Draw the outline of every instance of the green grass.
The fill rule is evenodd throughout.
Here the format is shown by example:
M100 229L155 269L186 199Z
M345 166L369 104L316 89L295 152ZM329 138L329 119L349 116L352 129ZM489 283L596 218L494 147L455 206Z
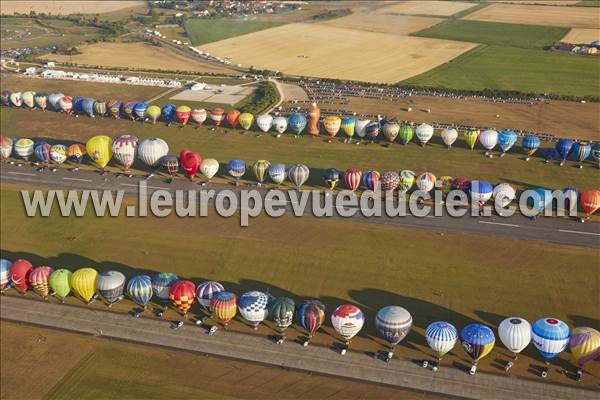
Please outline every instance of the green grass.
M415 36L472 42L492 45L505 46L534 49L541 49L558 41L569 31L569 28L514 24L474 21L470 21L451 19L421 31L411 34Z
M576 4L576 6L587 7L600 7L600 0L584 0Z
M597 96L600 85L600 60L595 57L589 57L539 50L482 45L464 54L449 62L422 74L404 81L401 83L420 86L456 89L481 90L485 89L516 90L523 92L544 93L577 96Z
M281 23L276 22L252 20L248 21L243 21L224 19L218 19L214 20L206 19L190 19L185 22L185 30L191 41L195 46L209 43L258 31L274 27L281 25Z

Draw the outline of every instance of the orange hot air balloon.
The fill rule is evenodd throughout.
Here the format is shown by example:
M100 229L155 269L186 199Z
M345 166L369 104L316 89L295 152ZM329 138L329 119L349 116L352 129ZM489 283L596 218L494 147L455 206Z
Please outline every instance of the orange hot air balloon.
M54 271L51 267L47 266L40 266L31 270L29 279L30 281L30 285L35 292L45 300L48 298L49 292L49 285L48 280L50 276Z
M222 122L225 118L225 111L221 108L217 107L210 111L210 112L209 116L215 126L220 126Z
M179 309L183 315L186 315L188 310L189 310L194 302L196 293L194 283L190 281L186 280L181 280L176 282L171 286L169 294L170 299L173 305Z
M10 275L10 279L13 285L19 292L24 293L28 290L29 286L31 270L32 270L32 265L29 261L22 259L18 259L11 264Z
M320 110L316 103L312 103L308 111L309 120L308 123L307 132L311 135L315 136L319 135L320 130L319 128Z
M230 126L235 129L237 126L239 121L239 117L241 114L239 110L235 109L234 109L227 112L227 121Z
M176 111L175 114L177 118L182 124L182 125L186 125L190 117L191 113L191 108L187 106L183 105L176 107Z
M586 215L586 218L588 218L600 208L600 190L596 189L588 189L580 192L580 204L582 209Z

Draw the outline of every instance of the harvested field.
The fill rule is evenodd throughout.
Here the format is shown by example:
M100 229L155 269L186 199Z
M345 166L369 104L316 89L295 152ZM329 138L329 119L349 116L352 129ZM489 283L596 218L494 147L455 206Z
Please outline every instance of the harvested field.
M208 90L185 90L170 98L172 100L183 100L197 102L204 102L234 105L253 93L255 88L251 86L230 86L226 85L219 88L221 91L219 94L215 88Z
M173 70L222 73L231 71L223 67L204 62L199 59L184 56L168 49L142 42L130 43L115 43L103 42L87 46L83 46L79 48L82 54L73 56L53 54L46 55L47 59L56 61L110 67L127 67L154 70Z
M322 24L335 27L359 30L370 32L378 32L399 35L405 35L425 29L435 25L443 21L443 19L437 18L402 15L393 15L384 13L387 8L376 10L362 9L350 15L324 22Z
M360 31L329 26L322 24L308 24L300 23L286 25L201 46L202 50L221 57L231 57L234 64L252 65L258 69L269 69L297 75L375 82L393 83L429 70L452 59L476 46L475 44L434 39L410 37L404 37L400 40L397 35ZM366 65L364 60L371 60Z
M77 13L88 14L93 14L111 12L143 5L144 1L123 1L101 0L103 1L93 0L79 1L73 0L65 1L45 0L41 1L3 0L0 4L0 13L3 15L11 15L15 13L23 13L28 14L32 11L39 13L50 13L54 15L65 15Z
M581 0L488 0L489 2L498 3L502 3L525 4L545 4L557 6L558 5L574 5L581 2Z
M591 29L573 28L560 40L563 42L578 44L590 43L596 40L600 40L600 29Z
M526 5L504 4L494 4L464 17L465 20L472 20L511 23L538 25L597 29L600 25L600 13L593 9L585 7L568 7L546 6Z
M422 15L448 16L475 6L474 3L447 1L414 1L414 0L384 8L387 13L396 13L403 14Z

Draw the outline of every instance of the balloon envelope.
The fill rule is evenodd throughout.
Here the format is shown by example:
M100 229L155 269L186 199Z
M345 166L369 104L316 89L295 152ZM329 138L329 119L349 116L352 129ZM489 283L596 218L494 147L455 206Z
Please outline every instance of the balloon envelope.
M351 167L346 170L344 174L344 182L347 188L354 192L360 186L362 178L362 171L357 168Z
M569 341L570 334L568 325L561 320L554 318L542 318L535 322L532 327L532 335L533 343L545 360L549 360L566 349Z
M298 188L299 188L308 180L310 172L309 168L303 164L297 164L290 167L288 171L288 177L291 182Z
M428 344L438 358L442 357L454 348L455 345L458 338L458 334L456 328L451 324L443 321L439 321L430 324L426 329L425 335Z
M190 281L186 280L180 280L174 283L173 283L170 289L169 296L172 304L177 308L185 315L190 308L193 304L195 299L196 289L194 283Z
M213 317L225 325L229 323L235 316L237 312L237 302L236 295L230 292L223 291L215 294L211 299L211 306Z
M572 140L566 139L560 139L556 144L555 149L559 156L565 161L568 157L569 153L570 153L574 143Z
M72 272L66 269L57 269L50 275L49 280L49 285L53 292L58 296L63 299L67 297L71 291L71 284Z
M210 180L211 179L215 176L219 169L219 164L217 160L216 159L208 158L210 159L206 159L202 160L202 162L200 166L200 171L206 178Z
M118 163L127 171L133 164L135 159L137 147L139 139L135 136L131 135L120 135L114 139L112 146L112 150L113 156Z
M390 191L395 190L399 186L400 182L400 178L399 174L395 171L383 171L380 177L381 190L386 191Z
M266 132L268 132L271 127L273 122L273 118L271 115L267 114L262 114L257 117L256 121L257 125L261 131Z
M531 341L532 336L531 333L531 325L525 319L517 317L510 317L503 320L498 327L498 334L500 339L506 348L515 354L517 354L524 350Z
M522 141L522 146L524 153L528 156L532 156L535 152L540 146L541 142L539 137L535 135L529 134L525 136L524 137Z
M200 166L202 161L200 154L196 152L193 152L187 149L185 149L180 152L179 159L180 164L184 170L186 174L190 179L194 177Z
M517 134L512 130L501 130L498 134L498 144L500 148L503 153L507 152L517 141Z
M170 287L180 279L174 274L169 272L160 272L152 277L151 283L154 296L163 301L169 301Z
M587 216L589 216L596 212L600 207L600 190L596 189L588 189L581 192L579 198L579 202L582 209Z
M269 312L274 323L276 327L280 330L284 330L292 324L295 308L295 303L292 299L285 297L280 297L274 299L271 303Z
M159 164L162 157L168 154L169 148L167 144L163 139L159 138L147 138L138 143L137 152L138 157L142 162L148 166L153 167L157 167Z
M109 304L111 304L121 299L123 295L126 280L125 275L118 271L104 271L99 274L97 286L98 292Z
M344 339L348 341L356 335L363 327L365 318L361 309L351 304L345 304L337 307L331 314L331 323L337 333Z
M227 171L234 179L238 180L245 174L246 170L246 166L244 161L239 159L233 159L235 160L230 160L227 165Z
M297 321L300 326L311 336L321 327L324 322L325 317L325 313L324 309L317 304L313 302L305 302L300 305L297 311Z
M433 137L434 131L433 127L429 124L423 123L417 127L415 133L418 139L422 145L424 145Z
M67 152L68 148L64 145L60 144L56 144L50 147L50 157L52 161L59 165L65 162L67 158Z
M225 291L224 287L221 283L214 281L206 281L199 284L196 292L196 296L201 306L210 311L212 297L217 293Z
M352 117L343 117L341 121L341 129L343 133L347 136L351 138L353 136L355 132L356 118Z
M479 140L481 144L485 149L489 151L493 149L496 145L498 142L498 132L494 130L486 130L480 133Z
M388 306L379 310L376 316L375 321L376 328L380 335L389 343L393 345L396 345L402 341L407 335L412 327L413 321L411 314L405 309L399 306Z
M97 283L98 273L95 269L87 267L89 268L81 268L74 272L71 278L71 284L73 292L81 299L86 302L90 301L96 292L97 288Z
M327 169L326 169L323 176L325 184L328 189L333 190L337 185L339 183L340 173L337 169L333 168L329 168Z
M127 285L127 293L130 298L135 302L140 305L145 307L147 303L151 300L153 294L152 281L151 277L147 275L139 275L130 279Z
M274 130L280 134L284 133L286 131L288 123L287 118L286 118L282 116L278 116L273 119L273 126Z
M290 129L293 133L297 135L302 133L307 125L307 121L306 117L302 114L300 114L296 113L289 116L288 121L288 125Z
M87 141L86 146L86 150L88 155L96 165L102 169L105 168L108 163L112 157L112 140L109 136L103 135L99 135L93 137Z
M569 341L569 345L571 353L571 357L575 365L582 368L584 364L600 357L600 332L595 329L588 327L576 327L571 333Z
M490 353L494 346L495 342L495 337L493 331L488 327L481 324L475 323L466 326L461 332L460 336L463 349L472 358L475 363Z
M0 148L0 152L2 159L6 159L10 157L12 153L13 149L13 140L10 138L4 136L0 136L0 142L1 146Z
M238 121L241 127L245 130L249 130L254 120L254 115L250 113L244 112L246 113L243 113L239 116Z
M340 128L341 124L341 119L337 116L327 116L323 121L323 125L325 130L330 137L335 137L337 134Z
M436 177L432 173L426 172L416 177L416 182L418 189L427 192L431 191L434 187L436 181ZM490 193L491 195L491 190Z
M269 178L277 185L279 185L285 181L286 176L286 172L287 170L285 165L281 163L275 163L270 166L268 172Z
M28 160L30 156L34 154L34 143L31 139L27 138L19 138L14 144L14 148L15 154L27 160Z
M169 123L170 123L174 120L177 106L174 104L168 103L170 104L165 104L162 108L161 112L162 116L164 122Z
M241 316L253 325L258 325L267 318L268 314L269 298L265 293L258 291L251 291L245 293L239 297L238 304L238 309Z
M471 129L469 129L464 132L464 139L466 143L468 148L473 151L475 145L477 142L479 135L479 130Z
M374 191L379 184L380 180L380 173L377 171L368 171L363 174L362 179L362 183L364 187L368 190Z
M441 135L443 142L449 147L451 147L458 137L458 133L456 129L450 128L446 128L442 130Z
M24 259L18 259L12 263L10 270L10 280L13 284L15 288L19 291L23 293L28 290L30 281L29 280L32 268L32 264L28 261Z
M255 177L258 181L258 182L262 183L266 180L269 167L270 167L270 163L266 160L257 160L252 166L252 170Z
M49 287L48 280L50 276L54 271L51 267L47 266L40 266L32 269L29 278L30 280L30 285L34 291L36 293L44 298L48 298L50 288Z
M4 289L10 281L10 269L12 264L9 260L5 259L0 259L0 289Z

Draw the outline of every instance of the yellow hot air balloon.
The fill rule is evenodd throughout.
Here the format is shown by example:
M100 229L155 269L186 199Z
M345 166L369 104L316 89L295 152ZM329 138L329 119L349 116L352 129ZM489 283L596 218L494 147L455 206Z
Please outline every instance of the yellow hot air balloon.
M337 116L328 116L324 119L323 124L325 129L328 135L332 138L336 136L340 128L341 124L341 119Z
M478 129L467 129L464 133L464 138L466 143L470 150L473 150L475 145L477 142L480 132Z
M254 118L253 114L245 112L246 113L243 113L239 116L238 121L239 125L245 130L249 130L252 125Z
M84 301L88 304L92 299L96 293L98 273L94 268L85 267L87 268L81 268L74 272L71 278L71 286L74 293Z
M147 114L154 125L159 117L160 117L161 113L161 109L160 107L155 105L150 105L146 111L146 116Z
M100 136L95 136L88 140L86 144L86 149L87 153L92 160L102 169L104 169L112 157L112 139L105 135L98 135Z

